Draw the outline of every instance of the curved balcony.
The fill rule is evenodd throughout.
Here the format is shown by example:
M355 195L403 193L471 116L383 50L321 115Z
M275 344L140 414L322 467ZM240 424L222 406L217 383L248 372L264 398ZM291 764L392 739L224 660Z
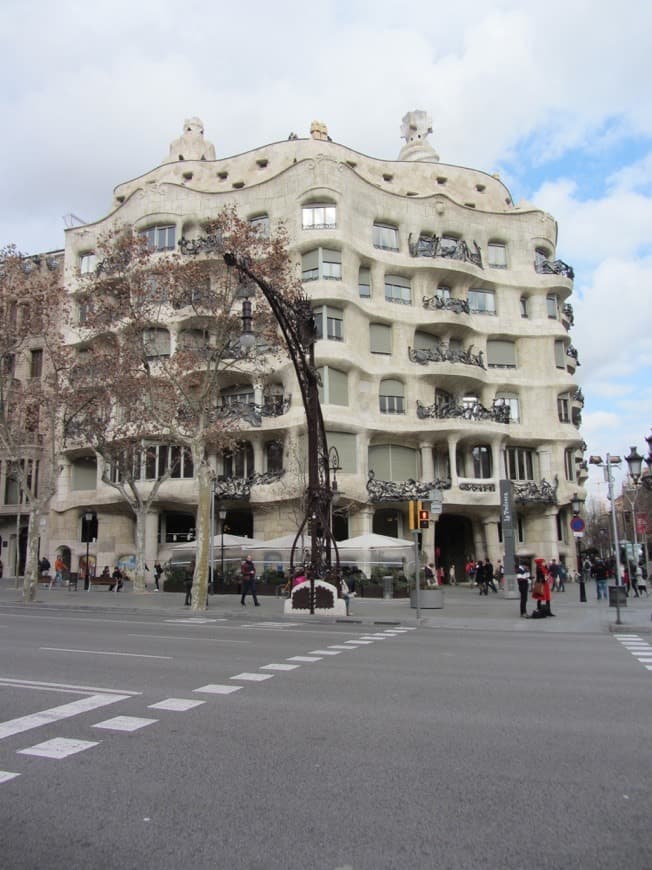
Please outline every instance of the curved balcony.
M514 502L517 504L536 504L557 505L557 497L558 479L556 476L554 485L543 479L539 482L531 481L513 482L513 490Z
M459 314L470 314L470 308L468 300L451 297L443 297L435 295L432 297L422 297L423 307L428 310L444 311Z
M486 369L484 362L482 350L477 353L473 353L473 345L470 345L466 350L451 348L442 344L439 348L421 349L408 347L408 356L410 361L422 365L426 365L431 362L443 362L458 363L480 367L484 370Z
M559 275L574 280L574 272L573 268L561 260L537 259L534 263L535 271L540 274L550 274Z
M467 262L482 269L483 267L481 251L477 243L473 241L473 251L464 239L443 238L433 234L432 236L420 235L416 242L412 242L412 233L407 240L411 257L443 258L463 262Z
M457 418L467 421L487 421L505 424L510 424L510 406L505 404L498 404L490 409L485 408L480 402L467 403L452 401L435 403L427 407L417 400L417 418L422 419L448 419Z
M369 471L369 475L366 486L369 498L372 503L418 500L419 499L428 499L431 491L435 489L443 490L452 488L450 479L438 479L427 482L410 479L403 481L393 481L376 479L373 471Z

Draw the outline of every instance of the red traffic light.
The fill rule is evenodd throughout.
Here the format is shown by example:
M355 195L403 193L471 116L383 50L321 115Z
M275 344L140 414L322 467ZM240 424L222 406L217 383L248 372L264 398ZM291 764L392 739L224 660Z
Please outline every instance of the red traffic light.
M427 510L419 510L419 529L427 529L429 526L430 516L430 512Z

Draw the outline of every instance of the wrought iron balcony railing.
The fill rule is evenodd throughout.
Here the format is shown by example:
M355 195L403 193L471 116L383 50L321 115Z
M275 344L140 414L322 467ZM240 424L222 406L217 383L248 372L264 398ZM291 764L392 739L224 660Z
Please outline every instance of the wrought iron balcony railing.
M238 501L249 500L252 486L272 484L277 481L285 474L285 470L275 472L255 473L245 478L227 478L223 476L219 476L215 481L214 490L217 499L222 501L229 500Z
M569 278L570 280L574 280L574 272L573 268L561 260L537 259L534 263L535 271L540 274L554 274Z
M422 419L434 418L439 419L459 418L468 421L489 421L506 424L510 423L510 406L506 404L496 404L491 409L486 408L479 402L468 403L453 401L435 403L426 407L417 399L417 418Z
M452 348L450 346L442 345L438 347L426 349L408 347L408 355L411 362L415 362L422 365L426 365L430 362L444 362L459 363L467 365L473 365L485 369L482 350L477 353L473 353L473 345L470 345L467 350Z
M407 501L421 499L427 499L431 491L435 489L450 489L451 485L450 479L438 479L427 482L417 481L410 479L403 481L397 481L377 480L373 471L369 471L369 476L366 486L370 501L374 503L400 501Z
M459 483L459 489L463 491L480 492L496 492L496 487L495 483L483 483L464 481Z
M470 308L468 300L451 297L443 297L436 295L432 297L423 297L422 301L424 309L449 311L458 314L464 313L469 314Z
M513 482L513 488L514 502L518 504L544 504L557 505L557 499L558 479L556 476L554 485L543 479L538 483L534 481L525 481Z
M416 242L412 242L412 233L407 240L410 253L412 257L423 257L444 258L464 262L468 262L478 267L483 268L481 252L479 247L474 240L472 251L464 239L441 238L434 234L432 236L420 235Z

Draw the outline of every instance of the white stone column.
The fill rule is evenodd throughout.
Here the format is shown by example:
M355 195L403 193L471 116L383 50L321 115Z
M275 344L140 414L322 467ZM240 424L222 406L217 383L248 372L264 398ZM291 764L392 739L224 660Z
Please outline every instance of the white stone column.
M456 456L457 440L453 438L449 438L448 444L451 485L454 487L459 485L459 480L457 472Z
M551 507L544 512L544 525L542 539L544 552L538 554L548 562L553 558L558 559L559 555L559 543L557 533L557 507Z
M503 555L498 533L499 517L496 516L482 519L486 549L483 558L488 556L494 565L498 560L503 561Z
M157 558L160 545L158 541L159 519L159 510L151 510L146 516L145 525L145 561L152 573L154 563Z
M428 482L433 480L435 476L434 469L433 446L432 442L426 442L424 441L419 444L421 455L422 472L421 477L423 481Z

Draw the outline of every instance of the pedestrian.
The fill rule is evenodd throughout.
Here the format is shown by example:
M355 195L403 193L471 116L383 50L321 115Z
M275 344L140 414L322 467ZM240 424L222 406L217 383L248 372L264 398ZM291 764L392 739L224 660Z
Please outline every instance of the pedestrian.
M451 563L449 570L449 584L452 586L456 585L456 575L455 564Z
M560 562L558 568L558 592L565 592L565 584L568 574L565 564L562 562Z
M527 602L530 584L530 572L524 564L520 563L519 562L516 573L520 596L520 616L523 618L527 618Z
M154 568L153 573L154 573L155 589L154 591L160 591L160 585L159 581L163 573L163 570L159 560L157 559L154 564Z
M495 571L494 575L494 579L497 581L499 588L503 588L504 578L504 567L501 561L498 561Z
M247 594L251 594L253 598L255 606L260 606L257 598L255 585L256 579L256 575L255 566L251 555L248 555L241 565L242 583L241 605L245 606L245 599Z
M292 581L292 588L306 581L305 570L303 566L296 568L294 579Z
M484 564L479 562L476 575L480 588L480 594L488 595L488 589L491 588L493 592L497 594L497 589L494 580L494 571L493 566L488 557L485 560Z
M553 557L548 567L548 573L551 579L552 591L559 591L559 565Z
M194 576L195 563L191 562L185 571L184 580L185 597L184 606L190 606L192 602L192 591Z
M350 610L350 603L352 598L356 596L355 585L355 581L351 575L347 581L342 577L341 586L341 593L342 597L345 602L346 612L347 616L351 615Z
M116 565L113 572L111 576L113 581L109 588L109 592L115 591L117 594L123 587L123 574L120 568Z
M607 601L607 585L608 569L605 563L602 559L598 559L593 567L592 574L596 581L597 597L598 602L602 598Z
M639 575L638 573L637 575L636 581L640 597L642 597L642 593L645 592L646 597L649 597L649 594L647 586L647 582L646 577L642 570Z
M0 561L0 580L3 576L3 564L1 558Z
M65 569L65 564L60 553L55 559L54 568L54 577L50 580L49 589L58 584L63 585L63 577Z
M443 566L440 564L436 571L437 583L438 586L443 586L445 582L445 574Z
M552 578L546 569L546 564L543 558L535 559L536 570L535 581L532 592L532 596L537 602L537 610L532 614L532 618L552 617L556 615L551 613L551 602Z
M47 576L51 566L49 561L45 555L39 561L39 575L42 577Z
M424 571L425 577L425 582L427 587L430 587L434 585L435 578L434 567L434 563L431 562L426 564Z

